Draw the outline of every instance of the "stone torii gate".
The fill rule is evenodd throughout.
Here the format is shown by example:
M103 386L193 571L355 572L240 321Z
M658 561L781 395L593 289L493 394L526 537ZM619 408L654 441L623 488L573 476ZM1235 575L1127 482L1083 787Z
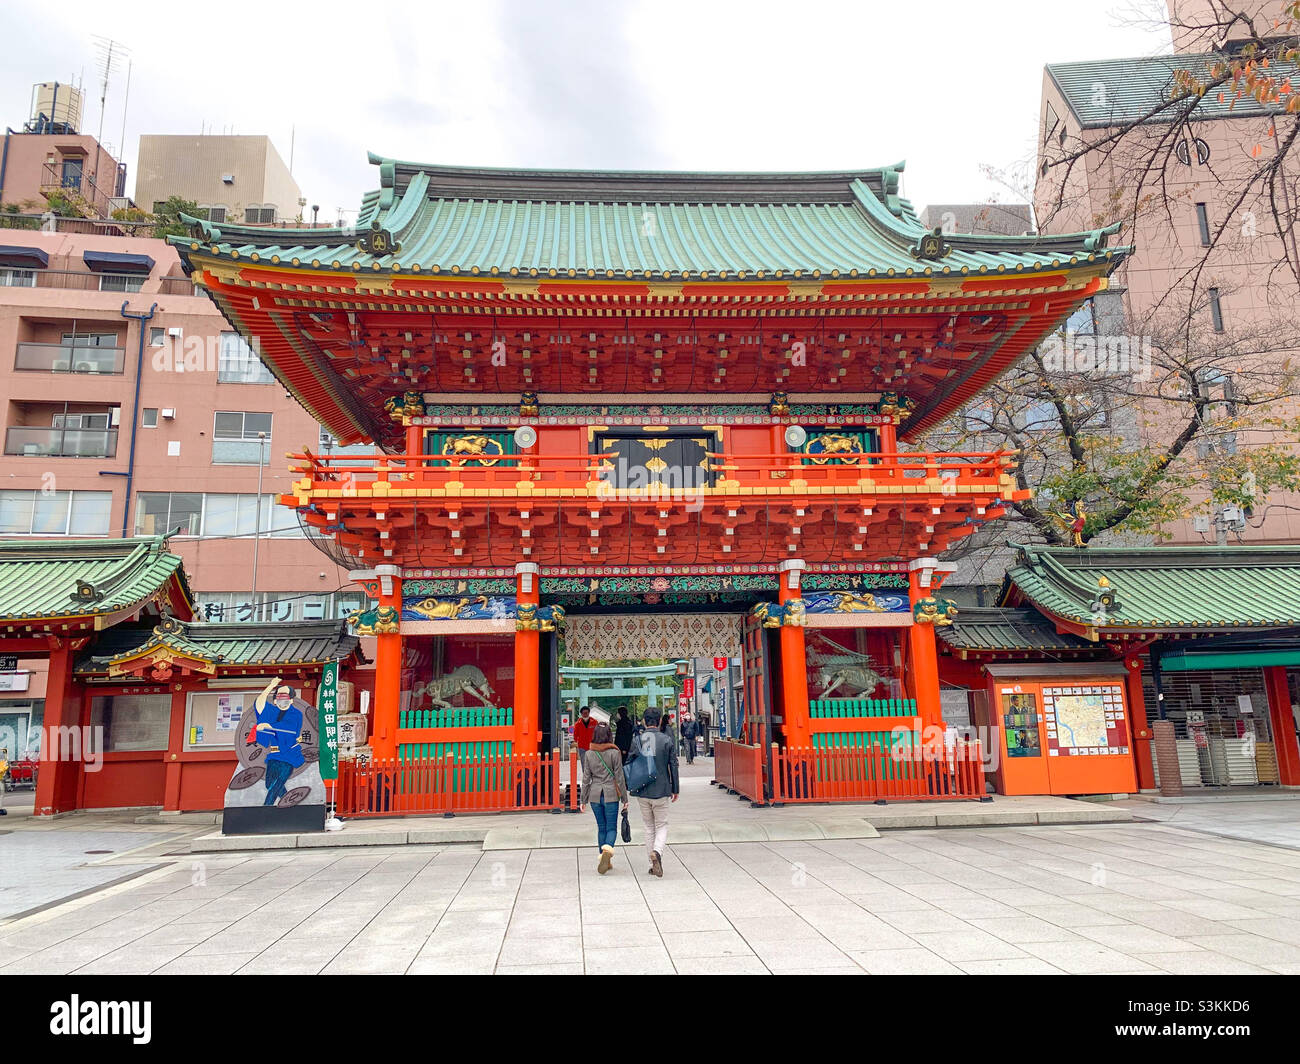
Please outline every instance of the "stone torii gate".
M560 667L561 699L574 700L578 706L598 700L624 701L639 697L647 697L647 705L656 707L675 704L679 688L676 678L678 663L652 666L588 668L572 667Z

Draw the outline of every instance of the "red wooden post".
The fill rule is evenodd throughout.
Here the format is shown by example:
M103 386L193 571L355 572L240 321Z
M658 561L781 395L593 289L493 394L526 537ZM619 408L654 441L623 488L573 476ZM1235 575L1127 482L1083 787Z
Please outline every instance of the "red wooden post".
M1271 729L1273 735L1279 774L1279 784L1286 786L1300 786L1300 745L1297 741L1295 720L1291 708L1285 666L1269 666L1264 669Z
M1125 680L1129 719L1134 741L1133 747L1139 790L1153 790L1156 786L1153 766L1151 733L1148 726L1142 680L1142 659L1135 655L1125 659L1126 671Z
M781 677L783 694L782 705L784 737L787 746L806 747L811 746L805 634L803 625L782 624L780 629ZM789 559L778 564L778 601L782 606L802 598L800 577L806 563L797 559Z

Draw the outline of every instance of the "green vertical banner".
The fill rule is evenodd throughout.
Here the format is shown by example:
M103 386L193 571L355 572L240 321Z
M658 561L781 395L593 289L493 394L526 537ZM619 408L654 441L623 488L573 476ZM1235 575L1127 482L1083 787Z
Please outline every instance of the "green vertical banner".
M319 766L323 780L338 780L338 677L339 665L336 660L324 664L317 700L319 733Z

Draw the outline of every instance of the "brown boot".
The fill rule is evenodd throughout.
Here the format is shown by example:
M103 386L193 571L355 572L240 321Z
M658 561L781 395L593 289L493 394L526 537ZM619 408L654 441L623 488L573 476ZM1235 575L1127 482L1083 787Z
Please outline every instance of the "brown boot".
M662 878L663 874L661 856L657 850L652 853L650 873L657 877Z

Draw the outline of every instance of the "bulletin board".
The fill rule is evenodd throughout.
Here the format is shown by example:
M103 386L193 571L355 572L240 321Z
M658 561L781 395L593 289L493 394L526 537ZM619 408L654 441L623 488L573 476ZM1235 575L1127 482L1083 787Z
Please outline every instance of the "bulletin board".
M1100 676L1031 679L1003 674L991 679L990 692L995 708L994 723L998 730L999 764L995 775L1000 793L1077 795L1137 792L1137 782L1123 678Z

